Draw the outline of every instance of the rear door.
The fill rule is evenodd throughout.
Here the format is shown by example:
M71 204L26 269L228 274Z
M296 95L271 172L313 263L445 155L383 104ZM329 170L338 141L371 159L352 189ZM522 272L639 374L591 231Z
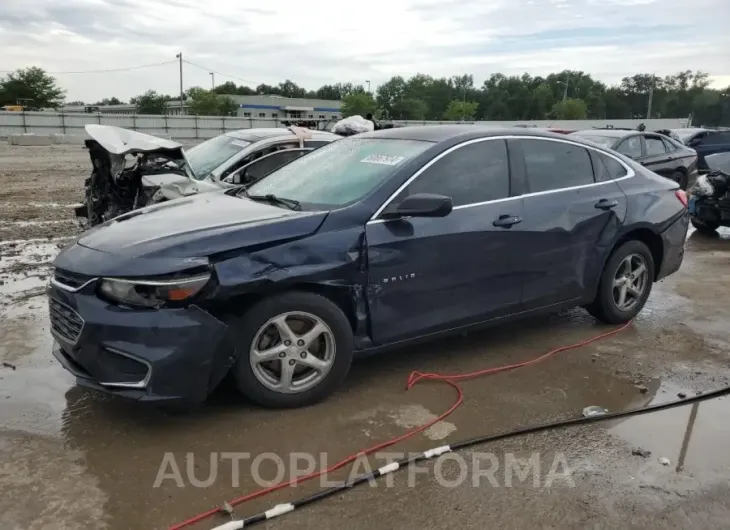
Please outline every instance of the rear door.
M647 134L643 137L644 143L644 155L638 161L648 169L667 178L671 178L676 168L675 156L667 150L667 146L660 136Z
M592 287L601 269L605 255L626 214L627 198L614 180L624 167L617 159L603 154L614 169L607 168L600 157L594 161L593 150L572 142L535 138L510 140L522 151L524 162L524 219L515 229L524 232L525 247L520 267L523 277L523 303L526 310L534 309L583 298Z
M441 218L407 218L396 220L373 219L366 226L368 256L369 300L373 338L376 344L388 343L480 321L517 311L520 305L521 283L515 268L525 251L513 226L518 226L523 213L521 198L510 198L509 159L505 140L484 138L464 143L439 156L390 201L396 204L413 193L432 193L451 197L455 208L448 216Z

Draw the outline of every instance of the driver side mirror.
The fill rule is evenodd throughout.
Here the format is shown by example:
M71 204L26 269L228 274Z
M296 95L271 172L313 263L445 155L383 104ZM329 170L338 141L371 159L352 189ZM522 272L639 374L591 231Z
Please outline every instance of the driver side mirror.
M451 198L443 195L424 193L418 193L413 195L408 196L395 206L387 208L380 216L385 219L396 219L406 217L444 217L450 214L453 209L453 202Z

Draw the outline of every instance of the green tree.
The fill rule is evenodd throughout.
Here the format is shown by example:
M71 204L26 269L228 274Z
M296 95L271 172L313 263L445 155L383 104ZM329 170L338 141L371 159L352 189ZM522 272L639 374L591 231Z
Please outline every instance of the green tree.
M459 120L473 120L479 104L476 102L468 101L454 100L449 103L447 110L443 113L443 119L456 121Z
M587 105L582 99L572 98L568 98L555 104L551 111L551 115L554 119L565 120L579 120L586 119L587 115Z
M369 113L374 113L376 109L376 103L371 94L364 92L354 92L344 96L341 101L341 112L344 117L356 115L364 116Z
M391 116L393 118L407 120L424 120L428 111L428 106L424 101L416 99L403 99L396 102L392 105Z
M153 90L149 90L141 95L130 99L131 104L135 105L137 114L149 114L160 115L165 114L166 108L167 96L162 95Z
M189 114L201 116L225 116L235 114L238 107L230 97L221 95L212 90L206 90L199 87L193 87L188 90L189 103L188 110Z
M112 98L104 98L101 100L95 103L94 105L119 105L124 104L124 102L115 97L110 97Z
M0 106L20 104L31 110L46 108L57 108L62 105L66 92L56 84L56 80L42 69L37 67L24 68L8 74L5 78L0 79Z
M287 79L282 83L279 84L278 91L277 93L282 96L292 98L302 98L307 97L307 91L296 84L292 81Z

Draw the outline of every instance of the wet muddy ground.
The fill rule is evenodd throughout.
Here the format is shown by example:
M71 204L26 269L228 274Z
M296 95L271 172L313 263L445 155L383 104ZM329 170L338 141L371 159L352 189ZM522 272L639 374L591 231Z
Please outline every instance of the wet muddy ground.
M257 481L288 478L292 463L302 471L331 464L356 451L401 434L449 409L457 395L446 384L422 383L408 391L403 388L410 371L458 373L530 359L556 346L577 342L608 331L580 309L362 360L355 364L344 389L322 405L302 410L273 412L254 408L223 387L203 409L187 415L176 415L115 400L74 386L74 380L51 357L44 289L49 261L75 229L72 206L79 198L89 159L80 147L23 148L0 146L0 526L3 530L92 528L114 530L163 528L257 489ZM262 525L266 528L288 529L477 528L726 528L730 510L730 400L721 399L624 420L547 432L476 447L392 476L372 486L365 485ZM397 456L473 437L547 421L580 416L583 407L596 405L615 411L691 396L730 384L730 232L713 239L691 232L682 271L657 285L641 316L626 331L579 349L567 351L531 367L463 382L464 404L445 420L388 450ZM235 506L236 516L246 516L320 489L318 480ZM228 520L219 514L191 528L207 529ZM371 468L387 463L383 455L370 461ZM329 481L348 477L346 470L329 475Z

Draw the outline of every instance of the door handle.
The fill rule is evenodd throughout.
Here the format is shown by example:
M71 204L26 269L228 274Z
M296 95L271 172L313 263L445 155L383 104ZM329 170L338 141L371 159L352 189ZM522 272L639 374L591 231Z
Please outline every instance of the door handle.
M508 215L500 215L498 219L493 222L493 226L498 227L505 228L509 228L514 225L519 223L523 220L520 217Z
M600 201L595 204L595 208L604 210L608 210L617 207L619 203L615 200L601 199Z

